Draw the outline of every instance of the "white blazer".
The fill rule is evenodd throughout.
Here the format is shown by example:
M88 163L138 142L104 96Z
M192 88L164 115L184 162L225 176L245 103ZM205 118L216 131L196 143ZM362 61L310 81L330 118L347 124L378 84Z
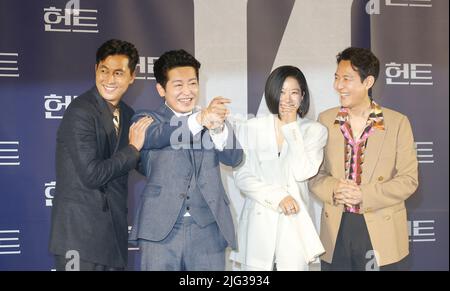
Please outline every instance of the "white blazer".
M283 126L281 130L285 140L279 157L274 122L274 114L249 120L239 128L237 137L244 149L245 156L244 161L233 173L236 184L245 198L243 209L239 218L238 231L238 249L230 254L230 259L250 266L267 269L271 266L275 252L278 227L289 227L299 230L289 232L293 236L300 236L305 256L305 262L309 263L313 261L325 251L309 214L310 201L307 180L317 174L323 158L323 151L327 138L327 130L320 123L304 118ZM301 210L295 215L285 216L279 207L279 202L288 195L292 195L299 205ZM283 225L279 223L279 219L284 219Z

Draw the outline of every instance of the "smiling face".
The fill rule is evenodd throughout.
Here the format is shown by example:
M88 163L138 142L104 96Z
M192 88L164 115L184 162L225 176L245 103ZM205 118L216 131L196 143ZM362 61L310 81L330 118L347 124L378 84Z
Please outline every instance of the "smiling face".
M199 89L198 79L197 78L195 69L192 67L176 67L167 71L167 82L165 88L160 84L157 84L157 89L160 96L164 97L169 107L173 110L179 113L186 113L192 111L194 108L198 99Z
M111 55L96 65L96 86L101 96L107 101L116 106L128 88L134 81L135 76L130 70L128 66L129 58L125 55Z
M339 94L341 107L342 106L350 109L360 107L365 105L370 99L368 92L374 83L374 77L372 76L367 77L366 79L362 81L358 73L352 66L350 60L342 60L338 65L335 75L334 87L338 94Z
M283 103L291 105L297 108L299 107L302 100L300 84L298 82L296 78L288 76L285 80L282 87L280 95L280 103L279 107Z

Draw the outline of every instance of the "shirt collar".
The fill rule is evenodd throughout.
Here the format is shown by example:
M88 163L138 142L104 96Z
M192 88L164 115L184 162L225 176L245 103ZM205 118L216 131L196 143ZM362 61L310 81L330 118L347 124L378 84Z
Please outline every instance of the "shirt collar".
M192 111L185 113L181 113L174 110L166 103L168 102L165 102L165 105L173 112L176 117L188 116L188 115L192 114Z
M111 113L112 113L117 109L119 109L119 104L117 104L117 106L112 105L110 102L106 101L105 101Z
M371 102L371 110L369 114L368 121L366 122L371 123L371 125L375 128L381 130L385 130L383 112L381 106L377 104L373 99ZM348 108L344 107L341 107L335 119L334 125L335 124L336 124L340 125L344 123L348 123L349 119L348 114Z

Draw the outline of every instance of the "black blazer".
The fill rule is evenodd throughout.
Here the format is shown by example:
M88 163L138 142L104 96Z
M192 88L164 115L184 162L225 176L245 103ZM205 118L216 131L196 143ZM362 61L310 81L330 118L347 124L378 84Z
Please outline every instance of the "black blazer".
M121 115L119 138L116 137L111 113L106 102L94 87L74 100L67 109L57 132L56 157L56 185L51 218L50 253L64 256L69 249L78 251L81 259L87 261L114 267L125 267L127 263L127 238L128 234L127 211L127 190L128 172L136 167L139 157L139 152L133 147L128 145L128 140L130 121L134 111L122 101L119 103Z

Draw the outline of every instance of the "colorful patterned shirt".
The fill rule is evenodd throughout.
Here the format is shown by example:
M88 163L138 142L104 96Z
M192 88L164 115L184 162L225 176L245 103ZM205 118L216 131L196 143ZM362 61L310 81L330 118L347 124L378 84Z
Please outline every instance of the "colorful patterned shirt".
M371 110L364 129L360 137L354 138L349 119L348 109L343 107L342 106L336 117L334 124L338 124L344 137L345 147L345 174L346 178L355 181L357 185L361 185L361 177L364 160L364 154L368 139L373 133L375 129L384 130L384 122L383 113L380 106L376 102L372 101L371 104ZM345 212L359 213L359 205L355 205L351 207L345 206Z

